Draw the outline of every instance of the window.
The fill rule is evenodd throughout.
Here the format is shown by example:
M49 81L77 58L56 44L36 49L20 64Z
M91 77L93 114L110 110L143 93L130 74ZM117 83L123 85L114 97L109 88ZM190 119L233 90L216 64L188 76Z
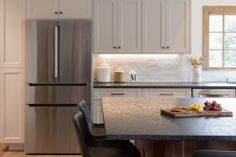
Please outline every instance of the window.
M204 13L203 24L204 26L203 33L204 59L204 65L206 69L236 69L236 7L225 7L205 6L207 7L203 7L203 15Z

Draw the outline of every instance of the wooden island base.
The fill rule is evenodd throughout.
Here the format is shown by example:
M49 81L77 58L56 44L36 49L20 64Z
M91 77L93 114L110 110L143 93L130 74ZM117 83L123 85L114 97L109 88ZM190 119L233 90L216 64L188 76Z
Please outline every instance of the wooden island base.
M228 142L229 141L136 141L136 145L139 150L140 150L141 154L142 157L191 157L192 153L196 150L204 150L208 149L215 150L236 150L236 142L232 141Z

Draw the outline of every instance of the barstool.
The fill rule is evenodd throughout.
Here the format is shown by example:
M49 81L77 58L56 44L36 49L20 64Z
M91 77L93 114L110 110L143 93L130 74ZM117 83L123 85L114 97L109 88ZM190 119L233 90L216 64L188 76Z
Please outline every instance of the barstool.
M81 152L83 157L141 157L140 153L138 150L131 142L127 141L111 141L105 140L97 141L92 138L88 126L87 121L84 114L83 114L81 110L79 110L74 116L73 120L78 139Z

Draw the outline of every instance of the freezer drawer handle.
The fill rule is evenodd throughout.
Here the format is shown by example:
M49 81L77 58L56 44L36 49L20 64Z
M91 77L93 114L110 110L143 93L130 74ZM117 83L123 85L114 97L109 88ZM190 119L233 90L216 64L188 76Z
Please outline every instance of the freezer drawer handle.
M54 60L55 58L55 65L54 69L55 79L57 80L59 77L59 27L57 24L55 27L55 55L54 53L55 57Z
M126 94L123 93L111 93L110 95L117 96L121 96Z
M76 104L26 104L30 107L75 107L78 105Z
M174 94L172 93L161 93L160 96L174 96Z

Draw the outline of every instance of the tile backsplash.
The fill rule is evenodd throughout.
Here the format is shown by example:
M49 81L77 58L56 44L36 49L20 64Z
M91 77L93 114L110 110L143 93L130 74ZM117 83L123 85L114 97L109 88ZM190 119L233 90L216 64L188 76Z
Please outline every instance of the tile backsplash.
M135 71L137 74L137 81L166 81L176 82L185 81L190 81L192 76L188 74L191 73L191 66L189 61L188 60L189 56L187 55L131 55L110 55L102 54L100 55L94 55L94 78L96 81L96 67L104 61L110 65L112 69L111 76L112 81L113 77L114 69L119 68L117 67L122 68L125 72L124 78L125 82L130 80L129 71Z
M147 81L154 82L152 81L161 82L192 82L192 74L191 65L189 59L192 55L177 55L173 54L163 55L148 55L140 54L142 55L134 54L136 55L130 54L131 55L121 54L98 54L94 56L94 79L96 82L96 67L100 64L105 61L110 65L112 69L111 76L111 80L113 80L114 69L120 67L125 71L124 80L129 81L130 80L129 71L135 71L137 74L137 81L142 82ZM236 71L202 71L202 81L222 81L220 82L226 81L226 78L236 78Z

